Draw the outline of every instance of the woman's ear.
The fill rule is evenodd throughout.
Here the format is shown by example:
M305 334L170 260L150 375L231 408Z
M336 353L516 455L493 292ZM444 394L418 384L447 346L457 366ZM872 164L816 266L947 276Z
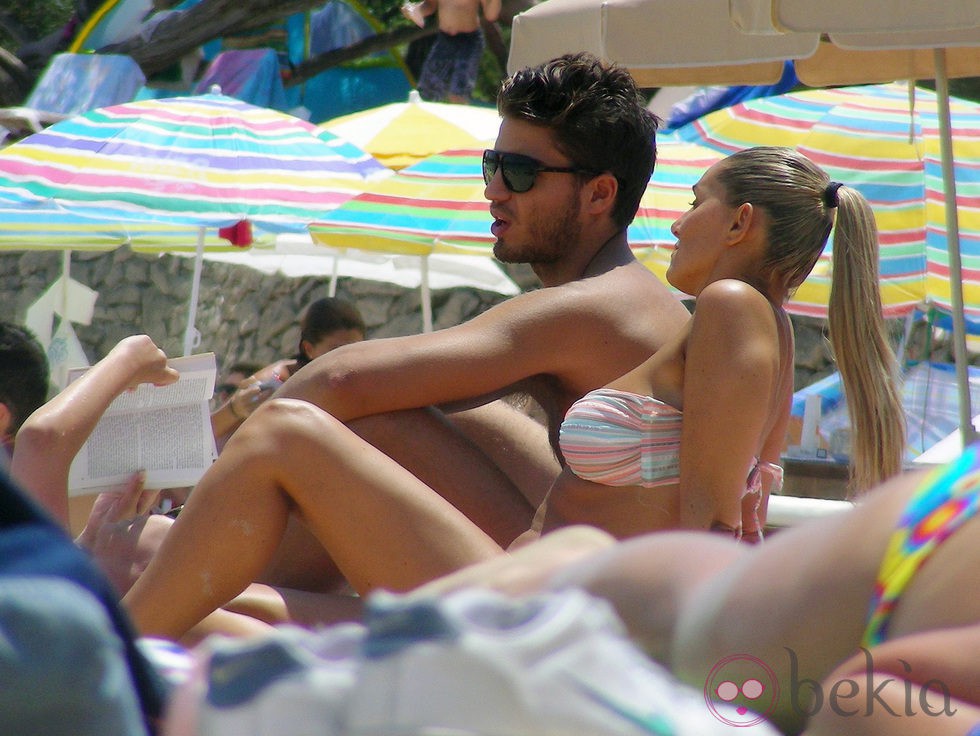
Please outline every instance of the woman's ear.
M301 340L300 345L300 351L308 360L312 360L312 353L314 349L314 345L308 340Z
M733 244L744 240L752 228L756 223L757 213L751 203L744 203L736 208L731 221L729 233L729 242Z

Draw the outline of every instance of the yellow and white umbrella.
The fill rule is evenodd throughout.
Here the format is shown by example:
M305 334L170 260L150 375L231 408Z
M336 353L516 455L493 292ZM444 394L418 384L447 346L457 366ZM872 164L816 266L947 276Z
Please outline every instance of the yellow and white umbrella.
M389 168L399 170L445 150L489 147L497 136L500 119L495 109L489 107L424 101L415 90L410 93L408 102L388 104L335 118L322 123L319 127L355 144Z

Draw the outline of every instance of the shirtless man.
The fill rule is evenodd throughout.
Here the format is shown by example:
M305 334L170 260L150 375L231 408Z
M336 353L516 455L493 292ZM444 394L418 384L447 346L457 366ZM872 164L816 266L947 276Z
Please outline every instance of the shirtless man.
M480 10L488 23L496 21L501 11L501 0L420 0L420 2L407 2L401 6L402 13L420 27L424 27L425 17L438 12L438 35L426 58L417 84L420 95L427 101L445 101L464 104L469 103L475 84L480 60L485 42L480 22Z
M503 84L497 103L503 118L495 150L486 152L484 170L498 260L530 263L544 287L512 298L464 324L432 333L354 343L329 352L298 371L241 428L192 494L161 549L125 601L143 631L177 635L258 577L295 588L325 590L288 572L327 578L334 565L302 557L293 549L281 553L271 573L267 566L292 509L312 531L359 593L378 585L401 590L495 553L529 528L532 516L560 469L544 427L497 398L519 391L544 408L552 436L572 401L634 368L671 338L688 319L687 309L632 254L625 235L653 169L656 118L646 110L627 71L578 54L518 72ZM208 579L205 589L189 584L188 573ZM286 490L310 495L280 503ZM250 526L249 540L236 531L243 522Z

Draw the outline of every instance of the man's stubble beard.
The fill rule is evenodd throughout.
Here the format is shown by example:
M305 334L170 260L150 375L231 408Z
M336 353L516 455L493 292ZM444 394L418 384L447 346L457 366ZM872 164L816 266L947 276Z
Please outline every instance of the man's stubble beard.
M558 216L552 218L537 216L529 226L529 242L522 247L507 248L505 240L498 239L493 248L494 256L502 263L549 264L559 261L569 249L578 246L581 233L581 225L578 221L580 203L577 189L569 198L564 208L558 208L559 212Z

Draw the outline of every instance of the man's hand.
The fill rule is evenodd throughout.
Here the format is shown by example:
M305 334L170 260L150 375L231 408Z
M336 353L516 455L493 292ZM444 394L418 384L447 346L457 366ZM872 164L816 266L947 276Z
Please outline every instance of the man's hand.
M88 552L111 581L121 595L128 589L145 567L172 522L168 516L150 514L160 491L144 491L143 484L146 474L139 472L134 474L120 489L101 493L97 498L84 528L76 540L76 544Z

